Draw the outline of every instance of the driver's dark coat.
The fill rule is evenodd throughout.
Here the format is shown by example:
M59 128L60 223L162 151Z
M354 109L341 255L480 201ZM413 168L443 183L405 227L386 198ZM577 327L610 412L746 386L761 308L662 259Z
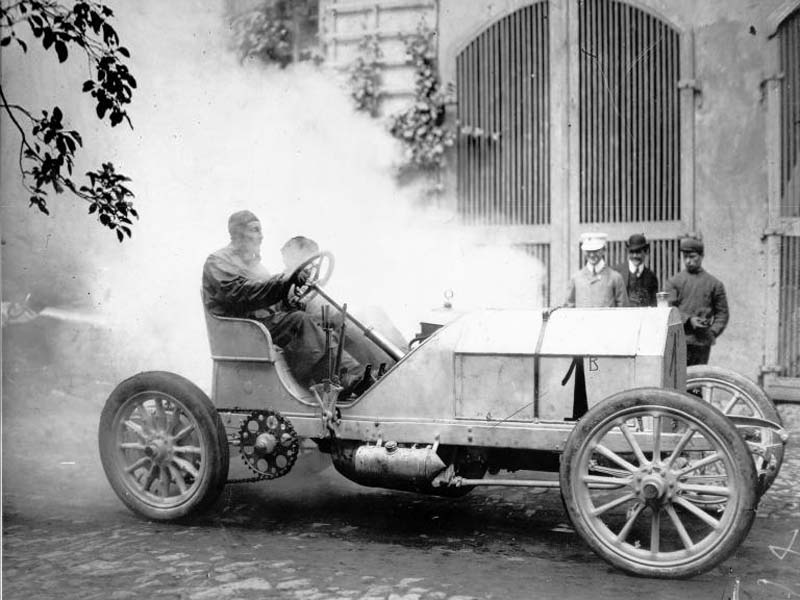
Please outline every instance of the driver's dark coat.
M203 302L208 311L216 315L246 318L263 318L273 310L266 308L281 301L285 296L289 284L282 275L271 276L257 256L251 261L245 261L230 245L213 253L207 258L203 270L202 284Z
M292 372L300 383L307 386L331 376L329 372L328 338L317 322L306 312L286 306L285 299L290 283L281 275L271 276L257 255L250 261L246 261L236 253L231 245L211 254L207 259L203 269L202 283L203 301L206 308L210 313L221 316L257 319L267 327L274 343L281 347ZM363 369L346 350L342 355L341 367L357 379L363 373ZM333 348L338 344L338 338L335 333L329 337Z

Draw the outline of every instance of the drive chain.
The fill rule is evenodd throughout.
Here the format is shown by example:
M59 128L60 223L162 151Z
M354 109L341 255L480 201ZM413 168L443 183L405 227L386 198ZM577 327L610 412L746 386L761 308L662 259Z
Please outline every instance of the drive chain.
M234 484L253 483L272 479L275 477L259 474L255 476L246 478L228 479L225 484ZM259 412L267 412L251 409L246 409L236 407L232 408L217 408L218 413L228 413L245 415L249 416ZM242 454L241 443L241 438L238 434L236 437L232 438L229 437L228 442L237 442L240 454ZM243 458L248 467L252 470L252 468L247 462L247 458L243 456Z

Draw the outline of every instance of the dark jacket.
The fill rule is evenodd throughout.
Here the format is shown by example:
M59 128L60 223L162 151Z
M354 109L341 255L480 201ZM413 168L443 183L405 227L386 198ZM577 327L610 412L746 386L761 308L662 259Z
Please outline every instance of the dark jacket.
M641 307L656 306L657 302L656 295L659 289L659 281L655 274L649 267L645 266L638 278L631 275L628 262L627 260L612 267L622 275L628 298L628 306Z
M669 294L669 303L679 309L686 334L687 345L709 346L715 343L716 338L722 334L729 320L729 310L724 286L719 280L703 270L698 273L690 273L684 269L667 282L665 289ZM710 323L709 327L695 330L691 325L690 320L691 316L698 316Z
M280 302L285 296L289 284L281 275L271 276L258 258L247 264L230 245L213 253L207 258L203 270L202 281L203 301L206 308L211 314L235 317L258 318L264 316L258 312L270 310L271 305Z

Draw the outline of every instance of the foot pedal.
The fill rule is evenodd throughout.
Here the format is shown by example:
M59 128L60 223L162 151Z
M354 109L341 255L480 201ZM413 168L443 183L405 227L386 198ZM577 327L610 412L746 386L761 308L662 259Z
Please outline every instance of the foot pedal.
M372 380L372 365L373 364L369 363L365 366L364 374L361 381L359 385L359 387L365 383Z

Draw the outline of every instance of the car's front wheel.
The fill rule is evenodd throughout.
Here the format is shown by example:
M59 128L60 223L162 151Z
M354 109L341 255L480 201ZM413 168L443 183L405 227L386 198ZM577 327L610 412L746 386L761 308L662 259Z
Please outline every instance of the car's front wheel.
M109 397L102 412L99 429L99 445L101 460L107 477L116 494L133 512L150 519L164 521L185 518L208 508L218 497L228 477L229 450L224 427L215 408L205 393L188 380L176 374L164 372L143 372L120 383Z
M753 523L758 496L755 468L747 447L734 425L717 409L689 395L668 390L643 388L618 393L597 404L584 415L568 439L562 458L560 476L562 499L575 529L602 558L628 573L649 577L686 578L708 571L730 556L744 539Z

